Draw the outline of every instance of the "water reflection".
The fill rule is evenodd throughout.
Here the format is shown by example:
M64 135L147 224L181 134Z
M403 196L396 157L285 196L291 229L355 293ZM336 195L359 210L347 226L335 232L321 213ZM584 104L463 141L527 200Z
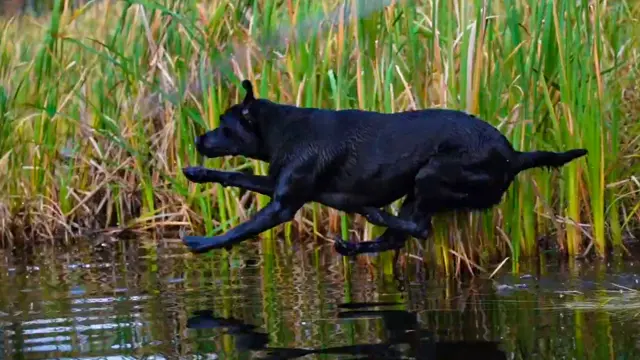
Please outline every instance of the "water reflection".
M253 351L265 349L269 341L267 333L258 331L256 326L244 323L240 320L231 317L227 318L219 317L214 316L212 311L198 311L195 316L188 319L187 323L187 327L193 329L220 329L226 334L230 334L234 336L236 348L241 351L251 350Z
M45 249L22 258L0 253L0 354L6 359L402 359L612 359L640 358L637 315L640 311L640 294L623 288L638 288L638 263L627 262L615 269L611 264L578 266L569 271L550 266L522 270L524 275L499 274L492 280L478 278L460 282L411 263L405 269L406 291L398 291L396 278L378 263L379 257L364 257L347 263L328 246L301 244L275 248L269 255L259 243L246 245L234 253L197 257L187 254L178 241L162 243L154 252L141 244L127 240L102 251L80 245L69 249Z
M502 360L507 358L505 353L499 349L499 343L486 341L435 341L432 332L420 328L418 319L415 313L403 310L376 310L351 310L338 313L337 317L344 320L353 319L381 319L387 339L378 343L367 343L351 345L305 349L297 348L272 347L268 346L268 335L257 330L255 326L246 324L234 318L224 318L214 316L212 311L202 311L188 320L188 327L194 329L217 329L234 336L236 348L240 351L254 351L264 353L257 358L265 360L286 359L294 359L313 354L336 355L350 355L360 359L374 359L387 360L408 358L442 360L469 359ZM341 308L362 308L394 304L392 303L348 303L340 305Z

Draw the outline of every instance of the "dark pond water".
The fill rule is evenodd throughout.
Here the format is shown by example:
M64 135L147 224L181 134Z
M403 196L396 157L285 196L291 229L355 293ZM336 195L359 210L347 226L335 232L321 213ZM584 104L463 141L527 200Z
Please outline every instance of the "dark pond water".
M125 241L98 251L83 245L64 250L47 249L21 259L4 253L0 259L0 353L7 359L489 359L640 359L640 296L634 291L638 287L638 265L578 264L569 270L557 264L515 276L500 272L493 281L479 278L462 282L426 271L416 272L414 262L406 266L407 287L401 292L394 277L366 263L366 257L350 262L334 254L330 246L322 247L305 246L279 251L274 255L262 255L258 247L247 246L232 255L192 258L179 244L169 243L151 252L135 242Z

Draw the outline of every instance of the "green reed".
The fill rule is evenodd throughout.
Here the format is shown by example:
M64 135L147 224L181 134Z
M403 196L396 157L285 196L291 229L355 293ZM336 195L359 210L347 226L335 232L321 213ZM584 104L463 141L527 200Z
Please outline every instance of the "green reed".
M518 149L563 150L584 146L590 154L554 172L536 168L520 175L497 208L474 214L445 214L435 219L433 237L425 244L425 263L434 261L447 272L510 255L516 270L520 257L536 255L538 238L552 235L571 257L582 253L593 238L592 251L604 257L607 246L621 247L623 233L637 226L637 183L630 180L638 164L629 157L638 149L635 140L639 129L631 115L639 97L621 96L638 90L637 33L632 22L639 9L624 1L602 4L527 1L400 1L370 13L356 1L347 2L348 16L337 16L338 1L319 2L258 0L247 4L216 0L205 3L188 0L165 2L144 1L106 2L71 10L58 0L47 17L4 20L0 42L0 205L7 208L15 228L3 225L2 236L21 234L42 239L112 226L124 228L181 227L193 232L216 234L242 221L270 201L268 196L249 194L215 184L190 184L181 173L181 167L196 165L238 170L248 168L259 174L267 174L267 164L242 158L203 159L194 150L193 137L217 126L223 109L245 96L238 83L244 77L254 82L259 97L302 106L339 109L354 108L391 112L412 108L445 107L468 111L499 127ZM363 223L361 219L311 203L301 210L299 220L264 233L263 252L276 254L281 230L288 245L308 235L339 233L346 239L354 231L374 237L383 230ZM382 256L387 271L392 257Z

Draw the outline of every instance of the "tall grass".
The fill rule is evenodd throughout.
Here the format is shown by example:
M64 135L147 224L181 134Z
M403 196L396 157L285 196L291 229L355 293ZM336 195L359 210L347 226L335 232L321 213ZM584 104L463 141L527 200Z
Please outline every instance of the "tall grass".
M589 155L556 171L531 170L519 176L498 208L482 213L440 215L435 222L434 236L426 243L410 242L409 251L449 272L494 261L497 257L512 256L517 271L518 258L539 254L539 238L546 237L571 257L591 252L604 257L610 247L618 250L638 225L637 139L640 134L636 115L640 109L636 20L640 7L632 2L470 1L299 1L154 1L102 2L71 9L66 2L56 0L49 16L4 19L0 40L0 226L4 243L33 242L103 232L185 230L210 234L227 230L267 203L268 197L210 184L189 184L179 169L194 164L227 169L249 169L265 175L267 164L241 158L202 159L193 148L194 136L216 126L223 109L242 98L239 80L253 80L260 97L297 105L339 109L354 108L391 112L414 108L445 107L469 111L497 126L519 148L561 151L576 147L588 148ZM289 243L306 241L307 234L324 238L329 233L340 233L343 237L370 238L382 230L366 224L359 216L350 216L311 203L300 212L293 223L280 227ZM273 254L281 234L267 231L262 250Z

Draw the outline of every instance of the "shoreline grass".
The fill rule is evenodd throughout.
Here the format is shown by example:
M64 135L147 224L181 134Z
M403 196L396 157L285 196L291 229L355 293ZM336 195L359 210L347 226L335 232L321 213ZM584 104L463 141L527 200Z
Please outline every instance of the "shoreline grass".
M332 108L357 108L389 112L414 108L445 107L468 111L497 126L518 149L561 150L585 146L590 154L556 172L533 170L520 174L498 208L482 213L437 216L433 236L425 243L409 241L407 251L450 272L477 262L480 267L510 255L515 271L520 257L538 256L541 236L572 258L588 251L604 257L609 247L620 253L624 239L637 231L639 220L638 148L640 97L638 46L640 6L630 2L539 2L531 0L487 1L348 1L342 9L339 1L314 2L257 0L240 4L226 0L157 2L143 0L124 2L104 1L73 9L56 0L49 15L0 20L0 235L3 243L47 241L98 232L183 230L209 234L226 230L266 204L268 197L210 185L189 184L179 169L196 164L228 169L250 168L257 173L266 174L266 164L240 158L202 159L192 146L194 136L217 125L219 113L242 97L239 81L248 77L255 85L259 96L296 105ZM308 237L325 238L331 233L363 240L381 232L357 216L349 216L313 203L300 210L294 222L262 235L263 251L271 254L282 233L288 242Z

